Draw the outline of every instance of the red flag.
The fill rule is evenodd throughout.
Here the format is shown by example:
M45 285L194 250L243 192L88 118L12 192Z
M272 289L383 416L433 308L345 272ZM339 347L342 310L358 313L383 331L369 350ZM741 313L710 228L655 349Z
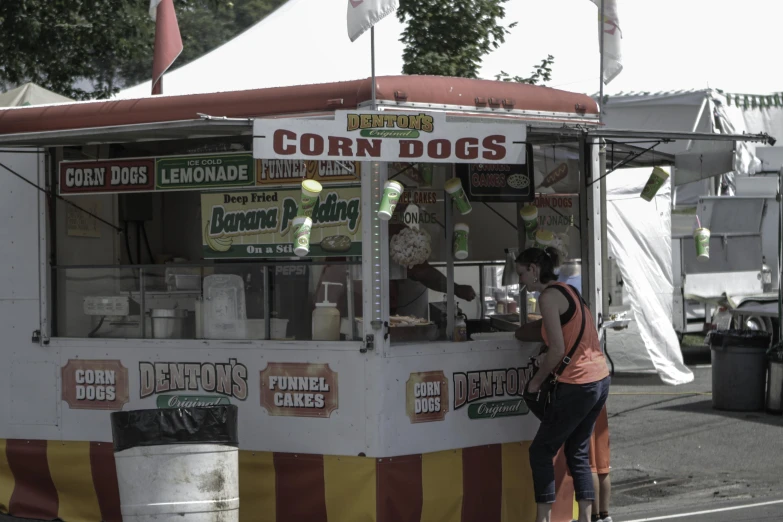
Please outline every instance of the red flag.
M173 0L150 0L150 14L156 25L153 65L152 86L152 95L162 94L162 76L171 66L183 49L183 45L176 16Z

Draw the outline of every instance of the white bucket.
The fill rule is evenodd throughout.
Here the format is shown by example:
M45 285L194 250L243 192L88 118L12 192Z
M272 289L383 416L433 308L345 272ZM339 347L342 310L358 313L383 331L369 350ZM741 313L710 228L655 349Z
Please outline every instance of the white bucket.
M123 522L239 522L238 448L226 445L206 444L176 444L136 447L114 453L121 503Z

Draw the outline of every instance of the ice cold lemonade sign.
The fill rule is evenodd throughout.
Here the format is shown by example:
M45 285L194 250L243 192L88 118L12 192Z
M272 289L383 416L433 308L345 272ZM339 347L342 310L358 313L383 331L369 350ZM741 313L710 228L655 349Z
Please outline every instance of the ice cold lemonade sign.
M62 385L62 400L66 402L71 409L120 410L129 399L128 370L117 360L90 360L72 359L61 369Z
M267 367L260 372L261 382L261 406L268 411L269 415L326 418L330 417L331 413L338 408L338 383L337 374L330 369L328 364L293 363L270 363Z

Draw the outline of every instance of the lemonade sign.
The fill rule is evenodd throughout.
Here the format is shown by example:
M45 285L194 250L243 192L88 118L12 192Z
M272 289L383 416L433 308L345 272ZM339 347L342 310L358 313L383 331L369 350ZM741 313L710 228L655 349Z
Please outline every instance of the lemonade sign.
M293 222L297 215L301 192L300 188L290 189L217 193L204 193L201 196L203 258L259 258L294 257ZM312 214L313 225L310 240L310 257L351 256L361 255L361 220L360 187L323 188Z

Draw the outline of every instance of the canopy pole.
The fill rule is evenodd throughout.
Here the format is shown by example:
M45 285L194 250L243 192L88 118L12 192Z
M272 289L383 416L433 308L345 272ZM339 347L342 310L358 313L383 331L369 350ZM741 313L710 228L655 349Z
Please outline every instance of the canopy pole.
M783 284L781 281L783 278L783 195L781 192L783 189L783 167L778 172L778 193L777 195L779 216L778 229L778 269L777 273L778 281L778 342L783 341Z
M604 88L604 35L605 33L604 28L605 20L604 16L605 12L604 0L601 0L599 27L600 35L599 39L600 55L599 89L600 92L599 97L599 123L603 123L602 116L603 118Z
M376 90L376 84L375 61L375 34L374 25L371 28L371 82L372 80L371 88L372 104L371 106L373 111L377 111Z

